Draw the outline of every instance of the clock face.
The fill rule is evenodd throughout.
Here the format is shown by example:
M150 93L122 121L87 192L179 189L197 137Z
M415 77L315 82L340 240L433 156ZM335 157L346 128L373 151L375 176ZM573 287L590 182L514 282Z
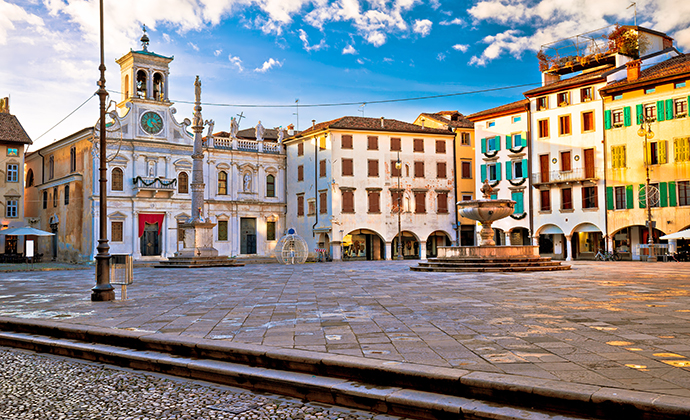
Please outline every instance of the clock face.
M154 112L147 112L142 115L141 120L141 125L144 131L150 134L156 134L160 132L163 127L163 123L162 119L160 115Z

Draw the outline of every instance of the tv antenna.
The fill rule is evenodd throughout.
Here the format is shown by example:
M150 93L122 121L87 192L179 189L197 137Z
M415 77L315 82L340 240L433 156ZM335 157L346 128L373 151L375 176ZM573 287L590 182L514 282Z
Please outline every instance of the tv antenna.
M636 2L632 2L626 9L626 10L632 7L634 7L634 25L637 26L637 18L636 20L637 13L636 6Z

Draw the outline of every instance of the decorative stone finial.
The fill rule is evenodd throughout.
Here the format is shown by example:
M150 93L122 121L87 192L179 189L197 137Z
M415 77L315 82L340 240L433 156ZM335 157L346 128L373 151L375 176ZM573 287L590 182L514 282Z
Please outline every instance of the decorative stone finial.
M142 42L142 47L143 51L148 51L149 39L146 32L147 31L146 28L145 24L143 25L142 26L143 34L141 38L140 39L141 44Z
M489 185L488 178L484 180L484 184L482 186L480 190L483 194L484 199L491 199L491 196L494 189Z

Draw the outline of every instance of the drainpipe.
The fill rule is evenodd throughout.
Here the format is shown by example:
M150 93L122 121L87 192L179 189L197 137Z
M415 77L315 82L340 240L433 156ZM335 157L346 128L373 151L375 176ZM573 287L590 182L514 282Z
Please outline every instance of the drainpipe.
M526 103L527 119L527 133L526 131L528 150L528 169L529 177L528 181L529 213L530 245L533 245L534 233L534 221L533 190L533 184L532 180L533 170L533 161L531 129L531 111L530 113L531 102Z
M319 220L318 217L319 212L318 203L318 174L319 164L318 159L319 141L317 136L315 134L314 138L314 144L315 148L314 153L314 162L315 166L314 177L314 183L315 205L315 222L312 227L312 234L315 239L315 228L317 225ZM312 129L316 128L315 127L315 120L312 120Z
M460 235L460 230L458 212L458 185L457 162L457 155L456 150L457 144L457 132L455 138L454 136L453 143L453 163L454 183L454 197L455 207L454 216L455 220L456 240L456 246L461 246Z
M45 182L45 178L44 174L45 170L45 156L41 154L40 148L37 152L42 159L42 172L41 170L42 177L41 184L44 184Z

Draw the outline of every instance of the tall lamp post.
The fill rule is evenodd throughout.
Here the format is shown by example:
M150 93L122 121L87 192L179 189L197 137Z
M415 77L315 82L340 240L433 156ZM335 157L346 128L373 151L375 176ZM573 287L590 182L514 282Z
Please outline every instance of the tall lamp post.
M403 260L402 249L403 251L402 240L401 224L402 202L401 177L401 171L402 165L400 160L399 151L397 154L397 160L395 166L398 176L398 234L397 253L396 260Z
M650 155L648 145L648 140L654 138L654 134L651 128L651 121L643 121L640 125L640 127L637 133L639 137L644 137L644 157L646 172L646 184L645 197L647 212L647 220L648 238L647 243L649 247L648 250L648 255L647 262L656 262L657 258L655 254L653 254L651 245L653 244L653 231L650 192L650 183L649 166L651 162L649 162Z
M99 121L100 129L99 150L100 148L99 187L99 237L97 249L99 253L95 256L96 262L96 286L92 288L91 301L110 301L115 299L115 294L109 278L110 261L109 248L107 236L107 173L106 164L107 160L106 155L106 125L105 121L107 92L105 88L104 39L104 35L103 0L99 1L100 11L100 78L97 84L99 88L97 92L100 100L100 117Z

